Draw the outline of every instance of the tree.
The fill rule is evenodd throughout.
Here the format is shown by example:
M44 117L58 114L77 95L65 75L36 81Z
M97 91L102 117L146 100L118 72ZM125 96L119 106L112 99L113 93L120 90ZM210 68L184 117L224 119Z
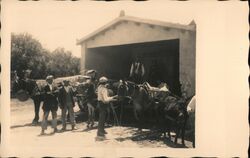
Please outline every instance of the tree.
M31 35L26 33L20 34L11 34L11 71L17 71L19 76L21 76L23 70L28 69L32 70L31 77L35 79L43 79L50 74L56 77L60 77L79 74L80 70L80 59L72 56L72 53L69 51L67 51L63 48L58 48L51 53L51 52L43 48L40 42L32 37Z
M41 60L43 56L42 55L43 48L39 41L33 38L32 37L32 36L26 33L21 34L17 35L13 34L11 36L11 70L15 70L19 73L17 74L21 74L22 70L29 69L31 69L33 72L38 71L40 70L38 69L44 66L44 64L42 60ZM37 65L37 67L35 66L33 65Z
M68 76L79 74L80 70L80 59L72 56L72 53L69 51L67 51L63 48L58 48L52 52L51 55L51 60L48 64L48 66L47 66L51 74L53 74L57 77Z

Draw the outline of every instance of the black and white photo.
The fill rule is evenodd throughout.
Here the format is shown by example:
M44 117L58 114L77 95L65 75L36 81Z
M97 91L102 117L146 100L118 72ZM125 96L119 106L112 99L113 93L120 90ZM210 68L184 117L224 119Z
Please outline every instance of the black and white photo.
M232 60L224 50L227 46L227 51L231 57L236 49L233 44L239 44L244 51L243 45L247 42L241 38L245 28L238 35L235 27L245 22L229 11L231 7L233 11L244 7L243 3L235 7L231 4L212 3L157 1L134 2L130 1L101 2L95 1L74 2L68 1L50 1L29 2L5 1L3 11L6 23L3 27L4 35L10 41L3 43L6 56L1 56L1 65L5 61L7 66L3 66L3 74L8 75L8 79L4 80L3 90L9 88L8 93L3 91L5 105L1 101L1 106L8 106L4 115L7 120L9 128L4 128L4 133L8 135L3 139L4 151L4 156L84 156L101 157L140 156L144 157L159 156L201 156L197 153L217 153L216 149L220 148L226 157L230 155L227 146L237 146L224 140L229 137L224 131L233 133L227 119L232 109L225 107L226 103L231 104L225 92L230 91L229 80L233 80L226 68ZM246 11L242 9L239 15L246 15ZM242 44L235 43L236 39L241 39ZM229 141L233 142L238 137L234 137ZM237 66L232 71L238 72ZM231 27L232 35L228 33ZM210 145L211 151L206 147ZM235 40L231 38L234 34Z

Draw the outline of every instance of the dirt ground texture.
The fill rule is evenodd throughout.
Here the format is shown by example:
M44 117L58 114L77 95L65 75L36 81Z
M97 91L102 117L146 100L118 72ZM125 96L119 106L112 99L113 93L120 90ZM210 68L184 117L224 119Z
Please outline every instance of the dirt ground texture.
M163 138L163 135L147 129L143 129L140 133L135 127L128 127L114 126L106 128L107 133L106 140L102 141L96 141L95 139L97 131L96 125L99 123L95 122L94 129L88 130L86 126L86 122L81 122L76 124L77 130L71 131L71 127L69 123L67 126L67 130L63 132L52 134L52 130L49 126L45 136L40 136L41 128L39 125L35 126L32 126L31 123L34 116L34 110L33 101L30 99L24 102L21 102L16 99L11 99L11 141L15 143L16 146L21 146L27 143L31 146L37 147L42 146L47 146L47 145L60 147L61 146L76 146L84 148L90 148L95 147L108 148L112 147L123 148L123 147L128 148L167 148L172 147L174 148L183 147L181 144L181 139L178 139L178 143L177 145L173 143L174 138L170 141L169 139ZM184 148L192 148L192 143L186 140ZM61 117L61 110L57 110L58 117L59 121ZM42 118L42 110L40 110L40 122ZM74 111L78 111L77 105L74 109ZM59 124L57 129L61 129L61 124ZM67 143L62 143L63 139L67 141ZM52 118L50 113L49 120Z

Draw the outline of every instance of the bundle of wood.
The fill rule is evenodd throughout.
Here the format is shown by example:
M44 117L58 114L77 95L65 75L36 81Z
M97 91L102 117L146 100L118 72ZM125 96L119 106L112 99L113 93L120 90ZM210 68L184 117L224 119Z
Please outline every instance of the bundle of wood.
M77 84L78 80L78 78L82 75L77 75L73 76L63 77L56 78L54 79L54 83L58 85L62 83L64 79L65 80L69 80L70 81L70 85L74 86L75 85ZM46 84L46 80L38 80L36 81L38 86L40 87L44 87Z

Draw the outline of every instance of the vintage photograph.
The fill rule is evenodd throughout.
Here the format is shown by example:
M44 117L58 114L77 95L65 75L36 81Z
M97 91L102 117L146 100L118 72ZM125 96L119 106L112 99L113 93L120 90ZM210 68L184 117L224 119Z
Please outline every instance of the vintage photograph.
M160 0L138 2L132 1L27 1L1 0L1 52L0 56L1 71L0 114L1 136L0 157L144 157L246 157L249 144L249 135L248 112L249 86L247 80L249 76L249 67L247 63L249 44L248 34L249 30L248 17L249 8L247 2L233 1L187 1L183 2Z
M124 9L109 12L108 19L104 22L94 22L106 16L105 12L94 19L88 19L86 15L95 14L95 8L88 12L75 12L79 15L86 14L84 18L77 17L85 23L75 32L76 36L64 30L74 30L75 18L70 14L60 13L67 17L67 21L57 12L51 12L51 16L44 20L40 12L30 8L35 15L20 12L23 21L17 21L15 29L11 34L11 126L11 139L20 145L26 141L31 145L43 145L50 144L54 141L58 141L59 145L73 145L91 148L113 146L117 147L184 148L195 148L195 78L196 30L197 26L194 19L187 23L181 24L171 21L148 18L149 12L144 16L131 13ZM50 49L53 44L59 48ZM70 25L64 25L64 19ZM64 45L64 40L71 43ZM56 17L60 15L60 20L57 21ZM30 19L36 15L36 19Z
M249 41L244 36L249 30L244 19L248 17L247 7L240 3L220 2L172 2L159 0L142 2L126 1L107 2L103 1L4 1L1 16L3 23L1 35L3 45L1 49L1 147L0 152L3 156L32 157L38 156L73 157L85 156L96 157L150 157L157 156L178 157L211 156L226 157L244 155L248 142L243 140L249 137L249 126L247 122L247 108L246 103L249 89L245 81L249 73L249 69L243 61L247 56Z
M16 28L11 33L11 130L11 134L16 144L22 144L24 139L30 144L38 144L43 145L56 140L60 141L67 140L69 144L85 147L105 147L109 146L124 147L195 148L195 76L196 30L197 26L194 19L190 20L186 23L180 24L174 21L161 20L131 13L125 9L121 9L114 11L107 9L108 13L95 12L94 8L90 12L77 10L72 13L58 13L54 7L55 12L45 14L52 16L45 19L39 11L32 10L33 14L20 13L23 19L16 22ZM75 18L72 14L77 14L82 28L75 28ZM110 18L100 23L95 22L105 17ZM88 15L96 14L95 18L88 19ZM63 20L67 21L68 25L64 25ZM37 15L34 21L30 18ZM62 43L69 42L66 46Z

